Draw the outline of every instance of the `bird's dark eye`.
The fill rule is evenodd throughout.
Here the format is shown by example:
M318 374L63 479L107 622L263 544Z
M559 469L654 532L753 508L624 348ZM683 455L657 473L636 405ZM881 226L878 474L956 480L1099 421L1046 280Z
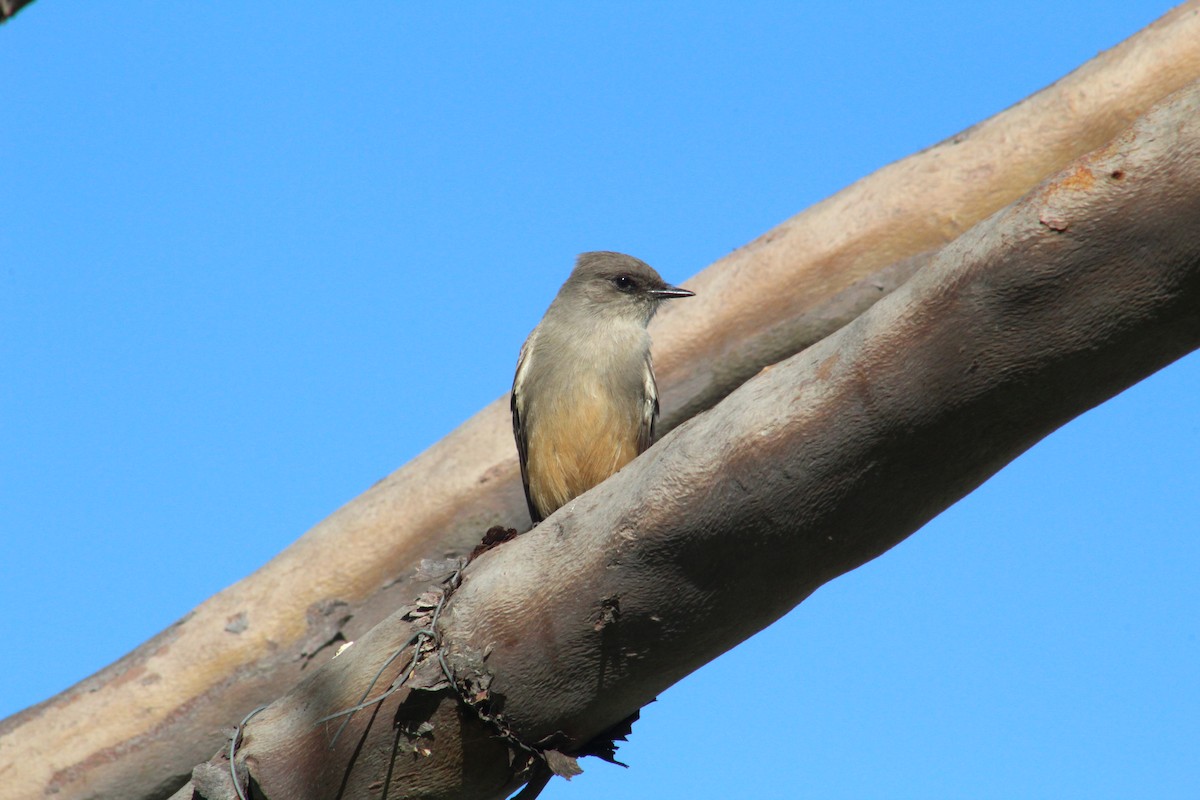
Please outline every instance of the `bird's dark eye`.
M611 279L612 283L620 290L624 292L629 292L634 290L637 284L634 279L627 275L617 275Z

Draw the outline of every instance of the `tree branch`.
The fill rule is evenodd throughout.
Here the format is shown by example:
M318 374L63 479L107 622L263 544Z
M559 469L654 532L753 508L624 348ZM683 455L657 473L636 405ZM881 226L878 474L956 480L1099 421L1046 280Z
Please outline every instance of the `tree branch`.
M545 751L556 770L674 682L780 617L825 582L880 555L1062 424L1200 345L1200 87L1198 82L1146 116L1134 128L963 235L905 285L840 331L751 380L708 412L686 423L613 478L559 510L531 532L483 554L449 583L454 594L401 610L250 723L238 759L267 798L369 797L380 791L420 798L498 798L535 773L531 750ZM365 681L427 626L430 646L398 671L413 676L331 751L326 716L352 706Z
M361 637L420 591L414 568L421 559L468 552L488 525L527 526L504 401L489 406L433 448L341 509L252 576L205 602L189 615L115 664L57 696L0 723L0 745L14 766L5 778L15 794L55 791L61 796L163 797L187 780L191 766L218 748L225 730L248 710L279 696L306 676L340 642ZM732 391L749 374L835 329L877 298L860 290L858 303L811 329L788 321L805 317L815 323L840 293L886 266L937 249L1068 161L1111 137L1153 102L1200 76L1200 4L1194 0L1041 93L947 142L892 165L794 218L709 268L688 284L700 294L687 306L665 312L653 331L665 420L675 425Z

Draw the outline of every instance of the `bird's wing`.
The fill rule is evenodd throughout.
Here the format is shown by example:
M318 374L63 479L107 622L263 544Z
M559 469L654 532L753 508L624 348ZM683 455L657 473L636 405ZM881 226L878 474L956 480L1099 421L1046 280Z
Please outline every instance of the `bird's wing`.
M658 392L650 355L647 351L644 366L643 378L644 382L642 410L638 438L638 454L642 453L654 443L656 421L659 414Z
M537 333L536 328L521 348L511 394L511 407L514 436L518 453L524 491L531 518L535 525L543 520L531 498L527 465L528 441L527 437L528 423L523 406L522 388L529 369L533 341Z

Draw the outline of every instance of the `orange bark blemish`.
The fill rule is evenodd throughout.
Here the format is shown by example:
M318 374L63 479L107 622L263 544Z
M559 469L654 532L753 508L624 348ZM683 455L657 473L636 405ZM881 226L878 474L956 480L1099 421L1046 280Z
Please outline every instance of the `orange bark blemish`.
M1096 173L1084 163L1076 165L1061 177L1048 184L1040 194L1043 206L1039 216L1039 222L1055 232L1065 232L1071 225L1065 209L1071 207L1072 203L1068 197L1062 197L1069 192L1087 192L1093 189L1096 183Z
M839 355L835 352L820 363L817 369L817 379L821 381L828 381L836 364L839 360Z
M1095 176L1091 169L1082 164L1078 164L1067 175L1055 182L1053 189L1068 190L1087 191L1093 188L1095 184Z

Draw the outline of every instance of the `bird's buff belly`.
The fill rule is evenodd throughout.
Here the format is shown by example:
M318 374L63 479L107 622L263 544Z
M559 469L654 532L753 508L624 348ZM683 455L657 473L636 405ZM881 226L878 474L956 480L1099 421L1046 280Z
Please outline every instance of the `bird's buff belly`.
M618 408L594 398L589 398L583 402L568 408L560 406L540 415L528 441L529 484L533 501L545 515L603 481L637 456L639 422L632 408Z

